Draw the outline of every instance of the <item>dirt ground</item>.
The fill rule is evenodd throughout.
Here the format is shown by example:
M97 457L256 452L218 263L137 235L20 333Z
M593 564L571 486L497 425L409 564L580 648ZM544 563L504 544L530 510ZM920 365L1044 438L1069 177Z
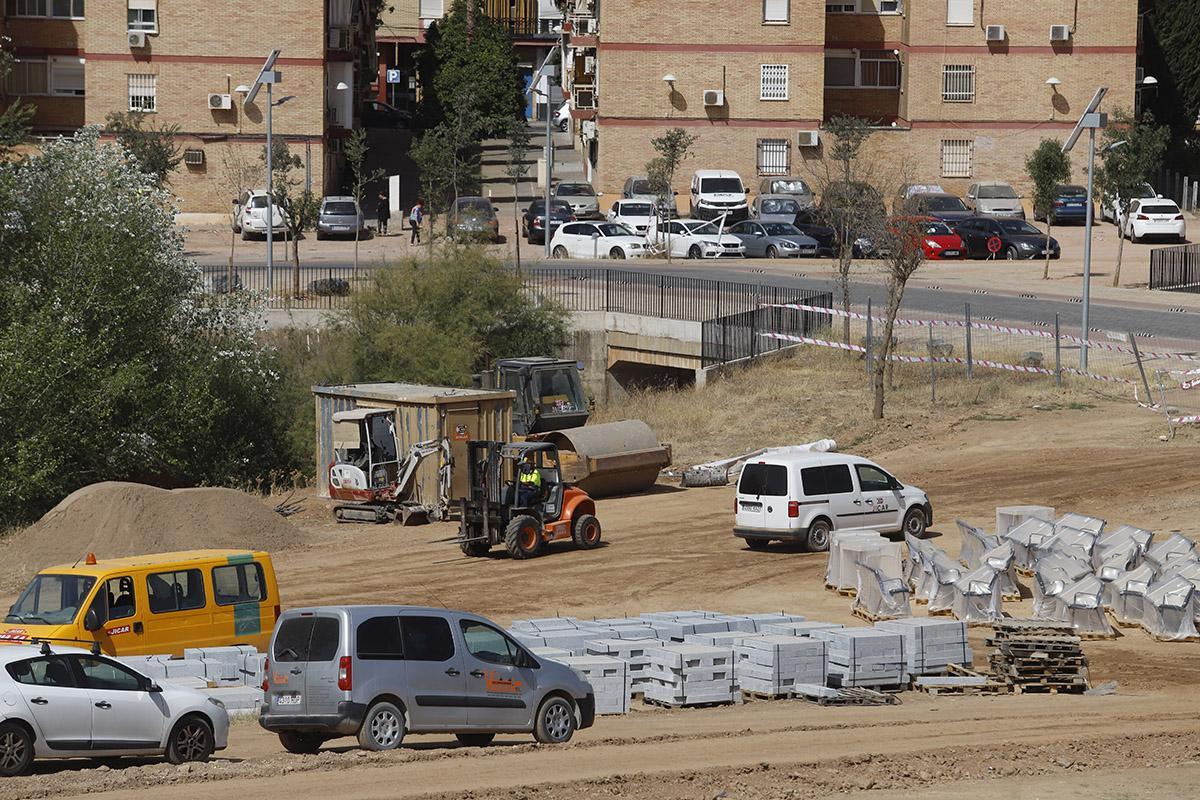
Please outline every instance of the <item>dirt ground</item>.
M1192 795L1200 774L1200 645L1153 643L1139 631L1127 630L1121 639L1086 643L1094 682L1118 681L1116 696L1019 696L935 699L909 692L898 707L824 709L801 701L756 702L727 708L668 711L643 707L624 717L604 717L567 747L542 747L519 735L482 750L459 747L446 737L413 737L395 754L366 754L350 748L348 739L313 757L289 756L251 720L235 723L229 748L209 765L177 767L154 763L120 769L85 769L83 764L39 763L37 776L0 783L0 797L176 797L313 795L364 798L698 798L1006 798L1014 796L1125 800ZM783 549L752 553L730 534L732 488L681 490L664 484L654 493L599 501L607 546L586 553L559 546L548 556L524 563L501 557L468 560L443 538L455 535L451 524L411 528L334 524L324 503L310 498L294 521L308 533L309 544L277 554L276 565L285 605L376 602L418 603L466 608L507 623L516 617L553 615L610 616L681 607L744 612L785 610L853 625L848 600L823 590L824 557ZM1191 435L1160 443L1161 420L1124 402L1098 402L1092 409L1024 410L998 418L968 410L894 422L854 447L932 495L938 546L958 552L955 516L992 527L996 505L1036 502L1166 532L1197 534L1197 439ZM971 630L978 662L986 660L981 630ZM1030 615L1029 599L1005 607L1014 616ZM816 438L820 431L800 431L797 442Z

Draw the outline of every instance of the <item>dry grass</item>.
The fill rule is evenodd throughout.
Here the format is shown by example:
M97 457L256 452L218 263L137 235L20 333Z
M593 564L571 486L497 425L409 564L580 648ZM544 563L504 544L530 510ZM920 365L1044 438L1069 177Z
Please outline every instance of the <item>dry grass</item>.
M968 419L979 422L1008 421L1038 413L1037 406L1085 412L1104 403L1133 404L1121 389L1070 379L1060 391L1048 376L1029 376L978 369L970 380L962 368L939 366L936 403L931 403L928 365L895 365L895 388L887 394L884 421L871 419L871 402L863 362L856 357L814 348L798 348L777 358L737 369L703 387L680 390L644 390L633 393L627 400L598 408L595 422L634 418L645 420L663 441L672 445L676 466L684 466L743 453L760 447L795 444L828 437L838 440L840 449L868 454L930 436Z

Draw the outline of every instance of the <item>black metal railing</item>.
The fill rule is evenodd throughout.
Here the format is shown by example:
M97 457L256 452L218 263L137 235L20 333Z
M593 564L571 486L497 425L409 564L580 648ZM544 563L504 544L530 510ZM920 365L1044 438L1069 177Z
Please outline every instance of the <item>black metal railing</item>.
M1185 292L1200 293L1200 245L1194 244L1151 249L1150 261L1149 288L1153 290L1180 291Z
M232 292L247 292L261 296L270 308L316 309L331 309L343 307L348 303L350 295L370 279L371 271L364 267L355 268L351 265L301 265L298 272L292 263L276 263L273 268L270 293L267 286L267 273L265 265L235 267L232 271L223 266L206 266L202 268L204 291L214 294L226 294Z
M704 321L702 325L702 366L708 367L751 358L792 346L794 342L762 336L763 333L778 333L788 335L813 337L829 330L830 316L814 312L766 306ZM762 303L797 303L828 308L832 307L832 292L803 292L776 289L770 294L789 293L778 297L764 297Z

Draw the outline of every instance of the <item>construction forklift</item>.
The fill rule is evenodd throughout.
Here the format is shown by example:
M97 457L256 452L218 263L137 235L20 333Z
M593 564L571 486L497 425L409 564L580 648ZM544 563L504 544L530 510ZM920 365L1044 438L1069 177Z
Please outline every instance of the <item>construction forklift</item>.
M532 558L544 553L548 542L570 539L581 549L593 549L601 543L601 525L595 514L595 504L588 493L563 481L557 446L550 442L502 442L478 440L468 442L468 496L461 499L461 512L458 542L463 554L474 557L485 556L495 545L503 545L511 557L518 559ZM521 480L522 472L528 473L537 470L540 481L535 485Z

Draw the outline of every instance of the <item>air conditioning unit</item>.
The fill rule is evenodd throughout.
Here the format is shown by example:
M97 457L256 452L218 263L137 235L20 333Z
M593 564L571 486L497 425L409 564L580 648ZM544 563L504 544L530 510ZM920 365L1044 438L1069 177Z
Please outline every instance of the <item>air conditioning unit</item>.
M1006 40L1007 36L1005 25L986 25L985 32L986 41L991 42L1002 42Z
M1069 25L1052 25L1050 29L1050 38L1051 42L1069 42L1071 39L1071 30Z
M819 145L819 131L815 130L803 130L798 132L797 137L799 147L815 147Z
M208 96L208 108L211 110L232 110L232 103L231 94L225 93L210 93Z
M597 123L593 120L583 120L581 124L581 134L583 138L591 140L597 138Z
M138 49L145 48L147 44L147 34L143 31L127 31L127 38L129 49Z
M703 97L704 106L709 107L719 107L725 105L725 96L723 90L713 89L708 90L704 90Z
M584 71L588 74L594 74L596 70L596 56L586 56L584 60Z
M183 155L183 159L186 166L202 166L205 161L205 154L203 149L186 149Z

